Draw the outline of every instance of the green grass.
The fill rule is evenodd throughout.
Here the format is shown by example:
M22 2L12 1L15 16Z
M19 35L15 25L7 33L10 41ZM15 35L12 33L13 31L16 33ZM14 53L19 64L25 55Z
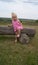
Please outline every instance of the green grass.
M3 36L5 35L1 36L0 34L0 65L38 65L38 26L33 25L35 26L31 26L27 25L27 26L24 27L28 27L35 28L36 29L36 33L35 37L31 40L29 44L26 44L22 45L22 44L18 42L19 43L14 43L14 40L12 36Z

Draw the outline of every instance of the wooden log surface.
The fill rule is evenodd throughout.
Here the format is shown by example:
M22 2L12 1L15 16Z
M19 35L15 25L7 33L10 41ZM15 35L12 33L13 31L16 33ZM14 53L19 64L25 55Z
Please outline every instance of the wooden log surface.
M0 26L0 35L14 35L15 34L12 26ZM35 35L36 31L35 29L29 28L23 28L25 29L21 30L21 33L25 33L26 34L30 37L33 37Z

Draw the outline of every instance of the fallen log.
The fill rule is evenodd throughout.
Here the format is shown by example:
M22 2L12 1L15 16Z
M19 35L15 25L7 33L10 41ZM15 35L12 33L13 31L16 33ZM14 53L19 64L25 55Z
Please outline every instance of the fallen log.
M26 40L25 41L29 39L31 37L34 37L36 32L36 30L35 29L27 28L23 28L25 29L21 30L21 36L19 40L21 41L19 42L26 43L22 40ZM0 35L15 35L15 34L14 30L12 26L0 26ZM28 37L29 37L29 38L25 38ZM29 42L29 41L28 40L28 42Z
M15 34L13 28L14 27L8 26L10 27L6 26L0 26L0 35L14 35ZM26 34L30 37L34 37L34 36L36 32L36 30L31 28L24 28L25 29L21 30L21 33L25 33Z

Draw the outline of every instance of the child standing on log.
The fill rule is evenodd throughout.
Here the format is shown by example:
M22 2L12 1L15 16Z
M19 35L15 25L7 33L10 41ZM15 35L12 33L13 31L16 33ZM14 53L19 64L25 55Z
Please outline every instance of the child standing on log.
M17 43L17 38L21 37L20 36L20 32L23 28L23 25L22 24L17 17L18 16L14 13L12 13L12 23L14 30L14 31L16 35L15 43L16 41Z

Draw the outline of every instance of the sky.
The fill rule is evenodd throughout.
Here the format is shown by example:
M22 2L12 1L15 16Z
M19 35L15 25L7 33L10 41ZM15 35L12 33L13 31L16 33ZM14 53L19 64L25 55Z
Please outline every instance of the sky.
M31 19L38 19L38 0L0 0L0 17L9 17L7 18L11 17L11 13L13 12L17 14L18 18Z

